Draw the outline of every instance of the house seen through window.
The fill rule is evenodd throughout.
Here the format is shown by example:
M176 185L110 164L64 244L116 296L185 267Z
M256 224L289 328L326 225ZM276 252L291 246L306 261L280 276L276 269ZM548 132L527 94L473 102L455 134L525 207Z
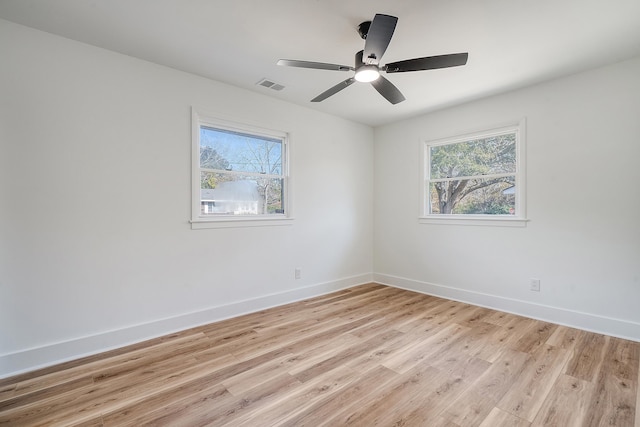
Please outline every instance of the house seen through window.
M486 216L523 217L523 197L520 161L520 140L518 127L490 131L464 137L425 143L426 164L425 211L426 216Z
M209 123L202 121L198 124L197 146L199 189L199 211L197 217L203 219L278 216L285 216L287 186L286 165L286 135L275 132L257 131L248 127L234 126L227 126L223 123Z

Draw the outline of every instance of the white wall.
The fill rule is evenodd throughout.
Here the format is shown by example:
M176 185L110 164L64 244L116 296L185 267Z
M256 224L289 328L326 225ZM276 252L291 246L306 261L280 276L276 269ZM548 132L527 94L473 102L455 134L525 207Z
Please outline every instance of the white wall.
M375 129L375 213L374 276L378 281L593 330L640 340L640 77L640 58L456 107ZM525 228L515 228L418 224L421 142L518 121L523 116L527 120L527 207L529 222ZM541 278L541 293L528 291L528 278Z
M129 343L170 331L372 280L373 129L271 98L30 29L0 20L0 324L0 376ZM292 193L295 220L292 226L197 230L190 229L190 107L257 125L291 132ZM302 279L294 281L294 267L302 268Z

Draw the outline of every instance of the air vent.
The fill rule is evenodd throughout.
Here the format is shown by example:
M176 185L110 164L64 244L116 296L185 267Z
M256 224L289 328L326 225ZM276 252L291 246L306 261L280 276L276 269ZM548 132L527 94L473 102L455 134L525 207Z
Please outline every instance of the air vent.
M256 83L256 84L264 87L272 89L273 90L280 91L286 87L282 85L269 80L265 78Z

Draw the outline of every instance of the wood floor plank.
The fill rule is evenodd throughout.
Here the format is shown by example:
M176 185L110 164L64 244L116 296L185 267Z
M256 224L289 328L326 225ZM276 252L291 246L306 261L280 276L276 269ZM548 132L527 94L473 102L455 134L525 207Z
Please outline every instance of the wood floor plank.
M493 312L483 319L484 322L495 324L499 326L505 326L510 323L516 320L523 318L514 314L498 311L491 311Z
M587 333L587 332L572 328L564 326L559 326L551 335L548 339L546 343L554 346L560 348L568 350L573 350L577 342L582 339L583 335Z
M498 408L494 408L490 413L488 417L478 426L481 427L529 427L531 423L507 412L503 411Z
M485 319L487 319L492 315L493 311L489 309L482 307L472 307L471 311L466 315L459 316L454 321L459 324L464 326L473 327L479 323L485 323L486 325Z
M495 406L506 394L516 381L520 378L524 368L530 359L531 355L509 349L505 349L492 365L464 392L457 398L453 400L445 410L447 418L461 426L477 426L482 420L488 416Z
M265 353L284 346L289 345L293 347L303 339L308 339L315 337L314 342L318 342L324 337L330 336L335 330L351 328L355 326L342 319L334 318L321 323L315 322L312 327L304 325L299 329L294 328L289 325L281 330L276 330L270 329L258 332L241 342L231 344L228 348L233 354L241 360L247 356L252 357L261 353Z
M307 347L296 346L297 351L293 353L294 362L288 372L294 375L306 370L336 354L337 350L354 344L358 339L346 333L338 336L332 339L327 339L317 340ZM291 350L293 347L287 347Z
M308 426L315 427L321 422L331 419L339 412L350 412L362 402L367 401L369 396L373 396L389 382L397 378L398 374L382 366L377 366L369 371L364 375L359 375L348 385L332 393L328 393L320 400L307 404L311 400L300 394L292 402L295 407L302 407L301 411L292 411L279 414L282 420L281 426L296 427ZM323 386L322 391L329 387Z
M505 411L530 422L534 419L550 392L553 385L562 371L570 355L567 351L546 344L540 348L528 359L519 376L497 406Z
M0 402L1 402L14 397L16 392L17 384L18 383L13 383L15 384L8 384L1 387L0 388Z
M435 307L429 307L429 303L424 307L425 314L422 314L415 318L396 326L396 329L404 333L410 334L414 334L418 336L429 335L443 329L447 326L444 322L439 322L430 315L426 313L431 309Z
M416 426L425 426L433 424L440 416L445 407L454 399L460 396L465 390L469 388L469 384L462 378L444 371L443 373L446 380L438 385L434 390L430 388L423 391L414 397L405 397L406 401L387 412L380 417L380 425L388 425L399 426L403 425ZM435 378L429 380L434 384L439 381Z
M23 394L19 394L14 397L7 399L0 403L0 411L7 411L19 407L24 407L30 404L36 404L44 400L51 400L62 395L68 394L87 387L91 387L94 383L93 377L89 374L79 378L61 383L59 385L52 387L39 389L33 392Z
M607 346L609 338L599 334L591 333L584 333L581 338L576 344L574 348L574 355L568 363L565 372L568 375L591 382L595 380L602 365L605 356L604 351Z
M315 345L319 342L325 342L343 334L347 334L354 329L362 325L373 321L377 321L378 317L375 313L368 316L358 318L355 320L350 320L339 324L329 329L323 330L320 332L300 337L295 341L287 343L287 347L290 351L295 353L307 350L310 347Z
M360 297L372 293L388 292L388 288L381 285L365 285L359 286L342 291L332 293L322 296L303 301L308 308L320 306L326 306L336 302L347 303L351 299Z
M403 414L407 406L415 402L417 397L430 393L448 379L446 375L434 368L427 365L418 365L384 385L375 396L353 410L351 407L339 412L329 419L321 420L319 425L336 426L363 426L382 425L382 419L397 410Z
M253 413L248 413L243 416L223 423L231 426L256 424L257 419L261 425L289 425L292 418L298 417L327 398L350 386L359 379L359 374L353 369L346 367L340 367L312 380L300 385L297 389L273 405L260 411L259 414ZM313 417L311 425L317 425L319 418ZM295 425L304 425L299 421Z
M469 383L473 383L485 373L492 365L492 364L484 360L471 355L462 353L455 355L453 354L446 357L428 362L431 365L453 377L460 378Z
M164 417L175 414L184 414L192 407L204 401L211 408L219 407L237 400L235 396L231 395L224 387L218 383L211 384L211 382L206 376L198 381L164 391L153 396L148 399L131 404L105 414L101 416L102 421L105 426L139 426Z
M194 426L392 426L444 427L549 426L600 426L639 427L640 343L579 330L458 302L375 284L368 284L201 326L118 349L0 380L0 426Z
M402 333L396 337L384 342L378 347L370 349L361 355L352 359L345 364L359 371L365 372L382 365L388 360L397 355L402 354L414 345L415 345L416 338L413 334Z
M424 318L427 320L431 320L440 325L446 325L454 321L463 316L470 314L476 307L471 305L455 301L447 301L445 300L443 305L436 306L432 309L427 311Z
M640 349L638 343L633 343L629 341L611 337L604 351L605 356L595 384L596 389L592 397L586 417L589 426L622 425L631 425L637 417L635 403L637 399L638 384L635 380L638 375L638 364Z
M288 390L292 389L299 383L296 379L285 373L277 376L268 382L253 389L241 398L226 399L220 400L217 405L213 405L210 398L204 398L190 399L187 405L182 406L179 410L170 411L160 414L152 414L138 425L151 425L162 426L181 425L188 426L211 425L220 425L224 422L228 421L238 425L235 420L246 413L254 410L258 407L278 399L278 394L285 394Z
M289 353L284 354L262 364L246 370L223 380L222 385L232 394L239 397L245 394L254 388L259 386L264 383L269 381L274 376L288 372L289 366L295 362L295 358L293 354Z
M364 325L351 331L350 334L361 338L370 337L390 328L397 329L403 325L414 320L422 315L422 306L425 301L423 296L419 295L403 300L397 300L377 312L381 315L379 321Z
M473 324L454 322L457 324L469 328L452 340L439 351L431 354L428 359L442 360L451 357L455 357L460 354L467 355L487 360L492 359L496 356L495 352L499 349L493 346L487 345L488 337L492 336L499 327L485 322L480 322Z
M459 427L469 427L478 426L482 421L488 417L490 413L495 407L495 400L487 396L481 394L472 386L464 392L440 414L441 418Z
M432 335L422 340L416 340L415 344L407 348L401 353L395 355L384 362L383 365L399 373L404 373L419 364L428 357L445 347L458 336L463 334L468 328L455 324L451 324Z
M552 426L573 427L580 427L586 424L585 417L588 411L588 406L595 387L593 383L566 375L561 375L554 385L548 398L544 403L533 422L531 426L542 427Z
M394 305L400 302L406 301L408 295L396 292L392 293L382 293L373 297L358 300L359 304L355 306L345 306L340 312L334 313L343 318L351 320L365 317L369 317L372 313L376 313L377 318L383 317L385 313L389 312L391 308Z
M488 337L488 341L489 347L496 350L493 357L486 358L489 362L494 362L496 357L500 355L505 348L512 349L516 348L516 343L521 339L522 335L528 333L529 330L535 326L536 320L530 319L511 315L505 318L505 323L497 330Z
M295 377L302 382L306 382L310 379L323 374L329 371L345 364L349 361L364 354L373 348L374 349L379 347L390 340L401 335L402 333L394 330L390 330L385 333L380 335L347 347L328 358L296 374Z
M529 330L523 331L520 338L513 347L514 350L530 353L534 352L539 348L544 345L549 338L558 327L559 326L547 322L539 321L535 321Z

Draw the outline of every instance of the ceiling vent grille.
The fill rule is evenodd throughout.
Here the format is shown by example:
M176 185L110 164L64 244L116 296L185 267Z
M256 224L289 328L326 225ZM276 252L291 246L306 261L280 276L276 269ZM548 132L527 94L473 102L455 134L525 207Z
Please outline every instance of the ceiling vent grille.
M282 85L269 80L265 78L264 78L257 83L256 84L273 90L280 91L286 87Z

